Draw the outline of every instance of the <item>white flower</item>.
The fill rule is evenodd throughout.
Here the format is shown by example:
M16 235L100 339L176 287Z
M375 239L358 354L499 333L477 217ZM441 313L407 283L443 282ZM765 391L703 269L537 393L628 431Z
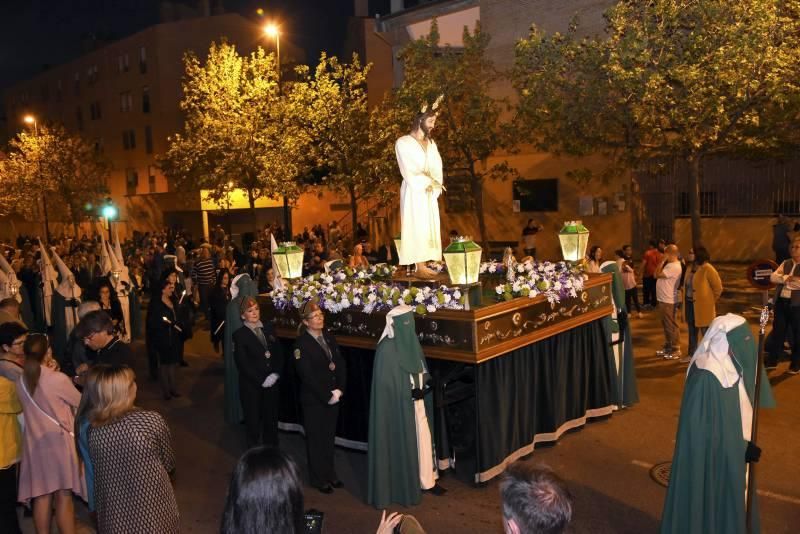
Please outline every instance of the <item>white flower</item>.
M449 293L445 293L444 296L444 302L445 304L449 304L451 302L452 298Z
M423 293L421 292L419 292L416 296L414 300L416 301L414 302L420 303L424 302L425 298Z
M436 311L437 310L436 306L432 304L428 304L426 307L427 311L430 313L432 313Z
M512 286L512 290L515 294L516 293L520 292L522 287L521 284L517 281L515 281Z
M352 303L355 306L360 306L362 301L361 302L361 298L358 296L354 296Z
M502 285L498 285L495 290L498 295L502 295L504 291L504 286Z
M497 267L495 263L493 263L489 265L488 269L490 273L496 273L497 269Z
M367 299L369 303L373 303L376 301L377 297L377 295L373 293L370 293L367 297Z
M462 295L460 291L457 288L453 293L453 297L455 300L459 300L460 299Z

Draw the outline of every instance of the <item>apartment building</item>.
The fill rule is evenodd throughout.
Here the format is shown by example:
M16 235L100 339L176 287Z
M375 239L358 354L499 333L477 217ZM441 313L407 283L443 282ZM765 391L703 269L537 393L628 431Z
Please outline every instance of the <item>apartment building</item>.
M260 45L268 49L274 45L258 25L237 14L221 14L158 24L16 84L5 91L3 98L10 138L25 126L22 118L30 113L40 123L56 122L78 132L112 163L113 169L107 183L112 198L119 207L120 231L124 234L134 229L145 230L157 228L165 224L183 224L200 232L202 220L207 220L198 191L176 191L157 167L156 156L167 151L167 137L182 130L183 120L179 105L182 95L183 57L189 50L204 58L212 41L225 39L246 54ZM302 59L302 52L289 44L281 42L283 60ZM40 232L39 223L16 220L16 231ZM59 222L54 220L50 230L60 234Z

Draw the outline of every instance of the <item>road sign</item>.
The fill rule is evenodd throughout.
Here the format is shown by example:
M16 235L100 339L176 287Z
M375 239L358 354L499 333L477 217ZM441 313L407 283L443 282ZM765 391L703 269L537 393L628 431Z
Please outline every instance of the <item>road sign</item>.
M776 286L770 280L770 276L778 267L777 263L768 259L762 259L764 260L759 260L749 266L747 272L747 278L750 284L757 289L766 290L774 288Z

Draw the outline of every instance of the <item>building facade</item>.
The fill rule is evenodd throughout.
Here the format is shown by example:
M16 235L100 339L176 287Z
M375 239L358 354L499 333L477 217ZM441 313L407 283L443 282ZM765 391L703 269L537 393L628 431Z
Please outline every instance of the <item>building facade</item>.
M157 155L166 153L169 136L183 129L183 117L179 105L182 97L183 57L190 50L203 59L212 43L225 39L236 46L240 53L249 53L260 45L269 50L275 44L263 35L262 28L236 13L195 17L158 24L16 84L4 92L3 100L10 138L24 127L23 118L32 114L39 123L60 123L70 130L77 132L111 163L112 169L106 184L112 199L119 208L119 228L122 236L135 229L143 231L160 228L165 224L179 224L201 235L204 226L226 220L219 211L204 205L198 191L176 191L157 166ZM40 222L16 219L4 227L2 235L14 233L41 233ZM260 221L281 220L282 202L262 203L258 215ZM302 51L288 42L281 42L282 63L286 64L304 60ZM232 227L250 225L250 216L244 209L227 215L227 221ZM72 232L57 221L51 221L51 233Z

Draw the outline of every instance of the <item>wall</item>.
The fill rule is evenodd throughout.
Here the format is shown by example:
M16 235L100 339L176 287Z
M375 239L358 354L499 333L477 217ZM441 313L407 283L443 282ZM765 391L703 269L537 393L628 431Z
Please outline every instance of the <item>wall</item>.
M722 217L718 218L701 218L701 230L704 244L708 250L713 261L720 262L750 262L764 258L774 259L774 253L772 249L772 227L776 222L775 218L757 217ZM683 252L687 251L692 243L690 218L675 218L674 233L675 241Z
M629 191L630 178L626 175L613 179L607 184L597 180L581 186L565 174L581 166L596 171L601 170L605 161L601 158L565 158L543 153L491 158L487 163L491 165L504 159L519 172L521 179L559 178L559 212L513 212L512 180L503 181L489 180L484 183L484 203L488 241L520 241L522 228L531 217L545 227L537 240L537 256L543 259L561 259L561 252L557 234L565 220L581 219L590 231L590 246L596 244L604 249L606 258L612 257L614 250L631 240L631 211L629 193L627 193L625 211L618 212L612 204L613 192ZM452 215L442 211L442 230L445 235L453 228L464 234L470 234L477 240L479 236L477 218L473 213ZM580 216L578 208L580 195L590 195L596 197L606 197L608 204L607 215ZM515 252L522 255L521 244Z

